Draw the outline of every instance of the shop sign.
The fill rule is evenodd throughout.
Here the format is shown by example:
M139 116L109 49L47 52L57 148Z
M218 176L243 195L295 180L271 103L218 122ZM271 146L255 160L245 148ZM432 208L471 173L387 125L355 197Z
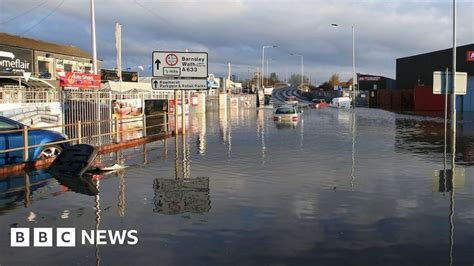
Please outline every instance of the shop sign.
M69 87L90 88L99 88L100 86L100 79L99 75L83 73L67 72L66 72L64 76L60 78L60 86L63 87Z
M474 51L467 51L467 61L474 61Z
M28 49L0 45L0 72L32 72L33 68L33 51Z

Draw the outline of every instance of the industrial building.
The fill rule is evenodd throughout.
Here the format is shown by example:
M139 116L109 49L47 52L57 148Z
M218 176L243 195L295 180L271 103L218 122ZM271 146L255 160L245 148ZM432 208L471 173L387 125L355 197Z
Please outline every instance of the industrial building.
M397 90L412 91L413 104L412 109L415 111L440 111L444 110L444 95L433 95L433 72L440 71L452 70L453 58L453 51L452 48L400 58L396 60L396 84ZM457 96L457 109L461 112L474 111L474 79L474 44L465 45L457 47L457 72L466 72L468 76L468 82L467 95L463 96Z

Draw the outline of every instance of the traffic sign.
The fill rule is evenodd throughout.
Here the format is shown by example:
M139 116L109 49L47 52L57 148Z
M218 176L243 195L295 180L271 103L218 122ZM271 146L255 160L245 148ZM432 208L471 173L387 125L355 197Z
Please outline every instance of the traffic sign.
M151 85L154 90L205 90L208 88L207 85L207 79L170 79L152 78L151 81Z
M172 78L176 77L185 78L207 78L208 74L208 52L184 52L162 51L154 51L152 54L153 71L152 72L153 77Z
M446 72L439 71L435 71L433 74L433 94L451 94L453 85L453 77L452 72L448 72L448 88L446 88ZM455 95L466 95L467 87L467 72L456 72L456 82Z

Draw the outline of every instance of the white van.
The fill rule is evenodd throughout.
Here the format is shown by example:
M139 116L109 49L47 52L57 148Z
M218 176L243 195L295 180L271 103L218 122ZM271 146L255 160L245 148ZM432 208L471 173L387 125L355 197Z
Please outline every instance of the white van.
M337 98L333 98L329 104L330 107L339 108L351 108L351 104L352 100L350 97L335 97Z
M264 87L264 95L267 96L272 96L272 93L274 89L273 87Z

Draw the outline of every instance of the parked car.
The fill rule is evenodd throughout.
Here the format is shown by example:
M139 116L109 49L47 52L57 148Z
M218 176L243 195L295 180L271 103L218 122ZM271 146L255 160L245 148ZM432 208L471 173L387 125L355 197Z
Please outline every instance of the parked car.
M300 118L300 113L295 106L291 105L282 105L278 107L277 107L274 113L273 117L273 121L276 123L287 123L296 125L299 122Z
M264 101L264 105L268 105L272 104L272 100L271 96L265 96Z
M62 141L67 139L67 136L55 131L30 128L28 130L28 146L39 145L41 146L30 148L28 154L28 161L33 161L39 159L53 158L58 156L62 151L65 148L70 145L68 143L54 144L50 144L53 142ZM26 125L6 117L0 116L0 150L3 150L23 147L23 138L21 129ZM17 151L7 152L0 152L0 165L10 164L23 162L23 153L22 149Z
M311 108L317 109L321 109L327 107L327 103L326 103L325 99L313 99L311 103L308 106Z
M294 96L287 96L286 104L291 105L297 105L298 103L298 101L296 97Z
M332 99L330 104L329 105L330 107L339 108L350 108L351 106L352 99L349 97L337 97Z

